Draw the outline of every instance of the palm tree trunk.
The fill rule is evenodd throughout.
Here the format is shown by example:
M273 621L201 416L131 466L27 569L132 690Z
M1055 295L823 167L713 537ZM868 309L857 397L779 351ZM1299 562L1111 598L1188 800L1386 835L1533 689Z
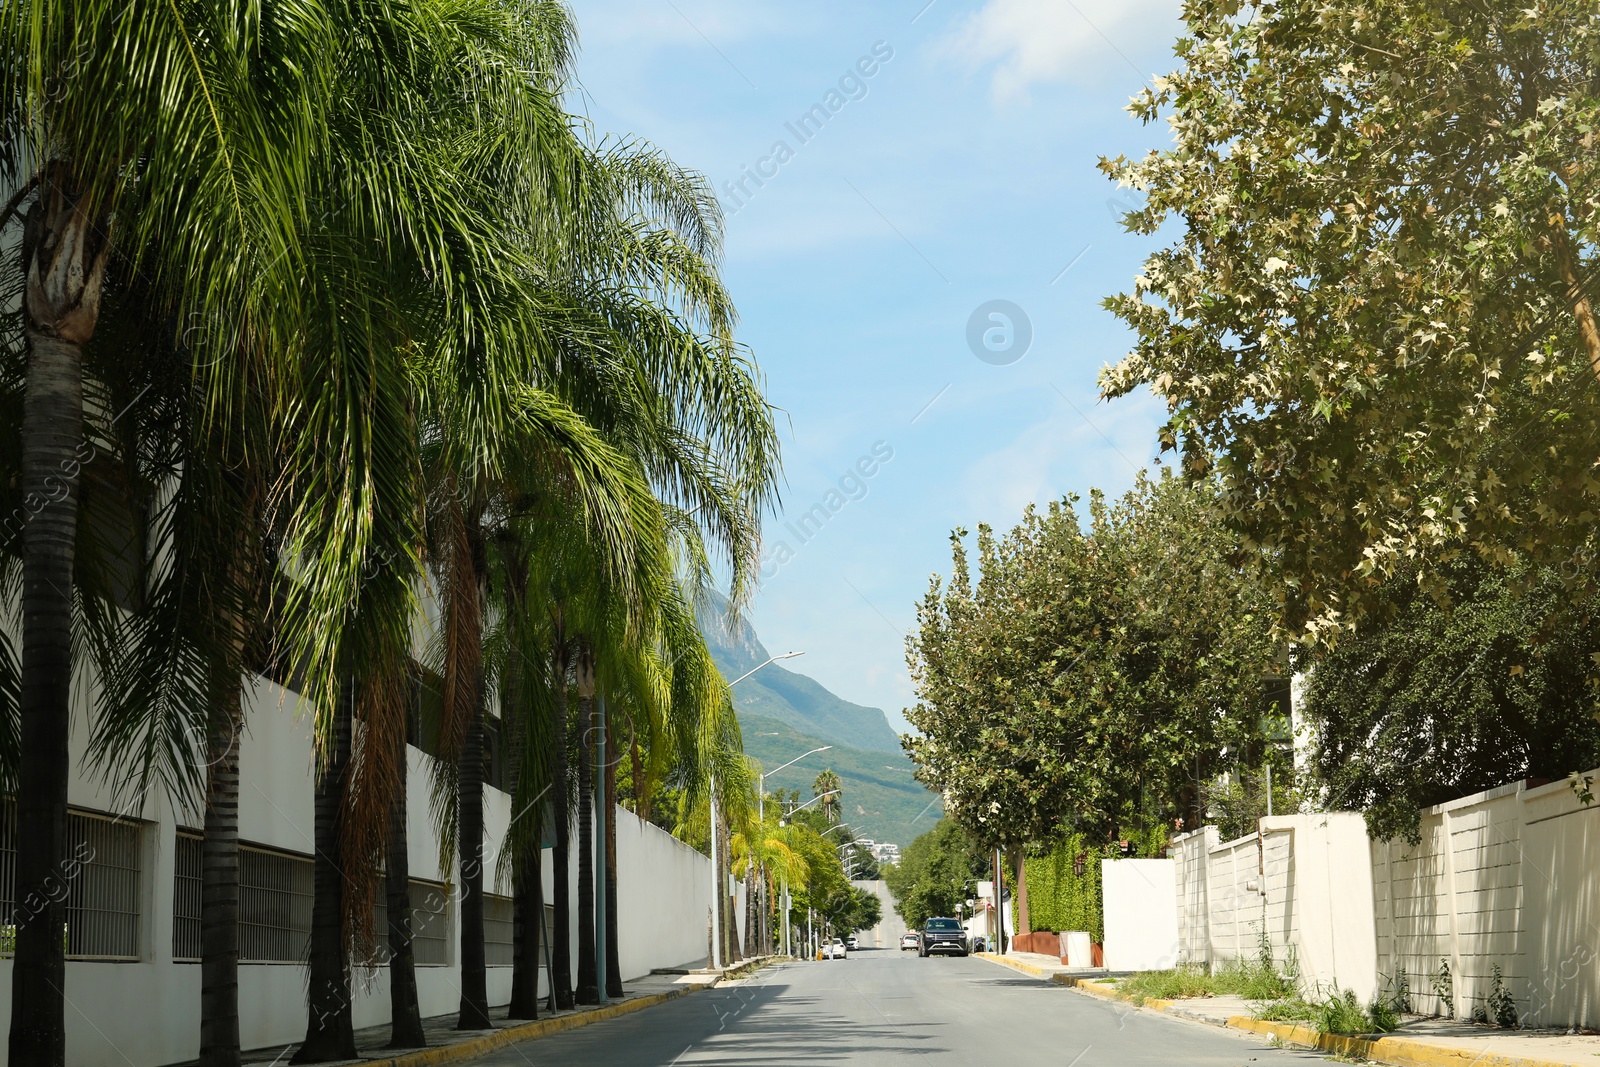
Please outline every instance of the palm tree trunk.
M748 876L745 880L746 887L744 952L747 957L753 957L759 955L760 951L757 941L757 932L758 928L756 902L755 884Z
M398 779L396 792L390 811L386 845L385 882L390 963L391 1037L388 1048L421 1048L427 1044L421 1020L415 961L412 903L409 882L407 770L408 753L403 739L397 765Z
M722 900L724 952L726 962L731 965L743 959L739 949L739 934L736 916L737 907L735 895L725 895L719 890L719 896ZM719 887L727 887L731 873L731 857L728 848L719 849ZM720 838L725 843L731 841L731 836L726 818L722 817L721 822Z
M107 245L65 167L58 164L48 173L25 227L23 257L30 270L24 301L29 349L24 400L21 467L22 510L12 521L22 522L22 670L19 708L22 761L18 775L16 859L13 900L38 904L16 908L9 1063L57 1067L65 1061L65 896L60 887L67 847L72 591L80 468L83 461L82 349L95 331Z
M241 1062L238 992L239 940L238 936L239 882L238 824L239 748L242 732L242 680L234 674L225 695L214 710L207 745L208 788L203 837L200 1067L237 1067Z
M619 1000L626 995L620 973L617 886L616 828L617 758L613 755L607 761L603 770L605 818L605 857L604 872L606 931L606 993L609 998Z
M559 1010L570 1010L575 1006L571 961L570 840L571 819L568 784L570 780L569 749L567 722L567 656L565 640L558 640L556 644L552 734L552 791L555 840L553 847L553 890L554 928L551 932L552 954L550 979L556 1005Z
M580 735L577 748L578 852L578 970L576 1000L578 1004L598 1004L595 927L595 895L593 823L594 782L590 743L594 726L594 696L580 688ZM580 679L586 664L580 660Z
M353 692L341 692L334 714L332 749L317 779L314 808L314 889L309 959L307 1036L290 1063L297 1064L356 1058L347 956L342 921L343 881L340 844L340 828L352 732Z
M459 768L459 819L458 850L461 872L461 995L457 1030L483 1030L493 1027L488 1014L484 933L483 872L484 838L483 811L483 720L481 680L461 753Z
M514 938L512 987L508 1016L513 1019L534 1019L538 1018L539 922L543 909L541 860L537 854L517 862L513 894ZM539 841L541 827L534 827L534 841Z

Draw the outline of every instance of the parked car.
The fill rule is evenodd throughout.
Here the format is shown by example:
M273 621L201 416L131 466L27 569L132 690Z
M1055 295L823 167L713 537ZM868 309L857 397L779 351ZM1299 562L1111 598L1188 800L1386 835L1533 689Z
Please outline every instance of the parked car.
M970 950L965 930L956 918L936 917L927 919L921 932L921 944L918 956L925 958L935 953L954 953L964 957L968 955Z
M859 942L857 936L851 936L846 939L847 950L855 951L859 949Z
M920 944L919 935L915 932L908 932L904 934L900 940L900 946L901 950L920 950Z
M842 939L834 938L824 942L822 950L824 960L835 959L848 959L848 949Z

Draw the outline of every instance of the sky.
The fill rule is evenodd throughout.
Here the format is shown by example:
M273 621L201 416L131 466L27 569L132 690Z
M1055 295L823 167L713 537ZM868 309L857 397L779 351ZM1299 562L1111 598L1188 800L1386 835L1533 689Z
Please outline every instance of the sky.
M748 616L769 650L805 652L787 664L851 701L883 708L895 730L909 729L900 711L915 701L904 648L932 574L949 575L951 530L1015 526L1026 506L1099 487L1120 494L1153 458L1162 407L1148 394L1101 402L1096 374L1127 351L1130 333L1099 305L1104 296L1127 290L1157 239L1124 233L1115 213L1137 199L1096 170L1100 156L1139 155L1170 143L1165 122L1143 127L1124 107L1151 79L1176 67L1171 46L1181 30L1176 0L574 0L581 45L573 107L587 115L597 134L647 140L714 182L728 222L723 272L783 431L782 507L764 523L762 582Z

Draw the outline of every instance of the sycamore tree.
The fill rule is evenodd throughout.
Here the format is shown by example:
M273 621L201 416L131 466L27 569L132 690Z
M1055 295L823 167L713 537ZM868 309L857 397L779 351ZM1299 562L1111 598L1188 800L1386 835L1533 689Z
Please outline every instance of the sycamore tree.
M1168 120L1173 146L1138 159L1103 159L1102 170L1148 199L1124 220L1132 232L1176 235L1147 261L1131 289L1106 303L1137 335L1132 352L1100 379L1108 398L1149 386L1170 408L1162 443L1181 450L1189 472L1216 471L1227 521L1276 568L1290 623L1311 638L1358 617L1397 571L1440 591L1439 564L1466 553L1504 566L1519 551L1545 561L1578 558L1573 577L1595 573L1587 548L1600 494L1594 459L1600 451L1600 336L1592 304L1600 230L1596 133L1600 31L1591 0L1495 4L1472 0L1281 0L1249 7L1234 0L1189 0L1177 71L1135 97L1130 110L1143 121Z
M1234 766L1259 762L1272 710L1265 705L1265 680L1280 670L1271 636L1270 597L1232 561L1232 540L1220 522L1209 485L1193 486L1165 471L1139 484L1115 505L1094 494L1086 531L1071 498L1025 512L1022 523L1003 538L980 526L975 580L961 530L953 538L953 571L947 586L936 578L919 608L920 629L908 642L908 659L919 702L905 713L917 732L905 741L921 780L944 793L946 811L988 848L1049 839L1065 826L1105 839L1122 828L1202 815L1198 783Z

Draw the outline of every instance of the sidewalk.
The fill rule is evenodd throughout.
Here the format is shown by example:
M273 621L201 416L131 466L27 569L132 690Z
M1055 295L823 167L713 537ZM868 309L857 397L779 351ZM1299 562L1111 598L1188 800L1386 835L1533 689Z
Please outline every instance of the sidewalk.
M1070 985L1072 979L1102 976L1108 972L1103 968L1071 968L1061 963L1059 957L1038 953L1010 951L1004 954L986 953L977 953L978 957L1006 966L1024 973Z
M1409 1067L1595 1067L1600 1063L1600 1035L1570 1035L1560 1030L1507 1031L1492 1027L1435 1018L1408 1017L1396 1033L1369 1037L1351 1037L1321 1033L1301 1025L1253 1019L1250 1003L1237 996L1169 1000L1145 999L1141 1008L1277 1038L1285 1043L1317 1048L1341 1055ZM1079 992L1112 1000L1127 1000L1116 993L1114 980L1085 977L1064 967L1050 957L1031 954L1009 954L1005 957L983 955L985 959L1073 988Z
M626 1015L729 980L739 979L781 957L772 956L751 958L721 971L681 968L655 973L624 983L624 997L601 1006L549 1013L541 1002L539 1020L507 1020L505 1006L490 1009L493 1030L456 1031L456 1013L423 1019L427 1048L409 1050L384 1048L391 1032L388 1023L355 1031L358 1056L355 1060L328 1061L330 1066L355 1065L362 1067L433 1067L466 1062L511 1044ZM298 1047L298 1042L245 1051L241 1059L244 1065L288 1064ZM197 1060L172 1067L195 1067Z

